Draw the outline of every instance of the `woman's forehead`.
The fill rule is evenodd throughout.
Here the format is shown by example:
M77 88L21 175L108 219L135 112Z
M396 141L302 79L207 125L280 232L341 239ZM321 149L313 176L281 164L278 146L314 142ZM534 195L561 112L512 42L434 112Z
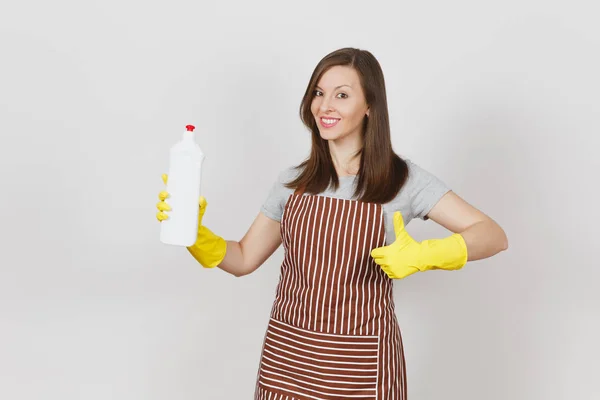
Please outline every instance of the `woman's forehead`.
M350 67L342 66L335 66L326 71L320 78L317 85L322 88L336 88L342 86L348 86L355 89L359 81L358 75L354 69Z

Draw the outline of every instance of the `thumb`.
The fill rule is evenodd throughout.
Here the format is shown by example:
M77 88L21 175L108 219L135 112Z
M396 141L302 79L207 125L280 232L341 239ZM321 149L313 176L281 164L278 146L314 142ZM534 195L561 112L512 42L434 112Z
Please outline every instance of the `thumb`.
M396 243L400 244L402 248L403 247L412 244L414 240L405 229L403 218L400 212L396 212L394 215L394 228L396 236Z
M206 198L204 196L200 196L199 201L199 206L202 210L203 212L206 208L208 203L207 202Z
M202 219L207 207L207 203L208 204L205 197L204 196L200 196L199 203L199 224L201 224Z
M402 215L399 211L395 211L393 220L394 226L394 230L397 237L403 230L404 232L404 223Z

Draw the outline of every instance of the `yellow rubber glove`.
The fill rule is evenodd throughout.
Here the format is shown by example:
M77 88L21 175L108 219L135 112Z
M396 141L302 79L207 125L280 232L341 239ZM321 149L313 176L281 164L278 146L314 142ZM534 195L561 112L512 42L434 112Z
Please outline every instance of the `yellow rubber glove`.
M198 235L195 244L187 248L191 255L205 268L213 268L221 263L226 254L226 241L221 237L216 235L202 224L202 219L207 206L207 200L201 195L199 205L198 228ZM165 189L159 193L160 202L157 205L158 212L156 216L159 221L167 220L169 215L165 212L171 210L171 207L164 201L169 197L169 193ZM168 178L167 174L162 174L163 183L167 184Z
M402 279L414 273L435 269L458 270L466 264L468 256L466 245L463 238L460 234L454 234L446 238L425 240L419 243L412 238L405 229L401 212L395 212L393 220L396 240L390 245L373 249L371 255L375 261L391 279Z

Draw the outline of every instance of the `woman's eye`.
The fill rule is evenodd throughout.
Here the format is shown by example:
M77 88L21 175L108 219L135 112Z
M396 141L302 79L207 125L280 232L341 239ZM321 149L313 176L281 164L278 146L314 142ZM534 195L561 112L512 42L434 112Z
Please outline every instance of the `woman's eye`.
M348 95L344 93L340 93L335 97L339 98L343 98L342 99L348 98ZM321 96L323 95L322 91L318 90L314 90L313 93L314 96Z

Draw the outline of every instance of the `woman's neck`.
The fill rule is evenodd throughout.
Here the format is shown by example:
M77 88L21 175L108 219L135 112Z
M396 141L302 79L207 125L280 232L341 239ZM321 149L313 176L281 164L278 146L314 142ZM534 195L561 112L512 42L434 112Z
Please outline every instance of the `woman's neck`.
M362 143L359 137L353 140L349 137L341 140L337 140L335 141L331 140L328 142L329 146L329 150L333 161L334 166L337 172L338 176L346 176L357 175L360 167L360 156L356 156L357 152L362 148Z

